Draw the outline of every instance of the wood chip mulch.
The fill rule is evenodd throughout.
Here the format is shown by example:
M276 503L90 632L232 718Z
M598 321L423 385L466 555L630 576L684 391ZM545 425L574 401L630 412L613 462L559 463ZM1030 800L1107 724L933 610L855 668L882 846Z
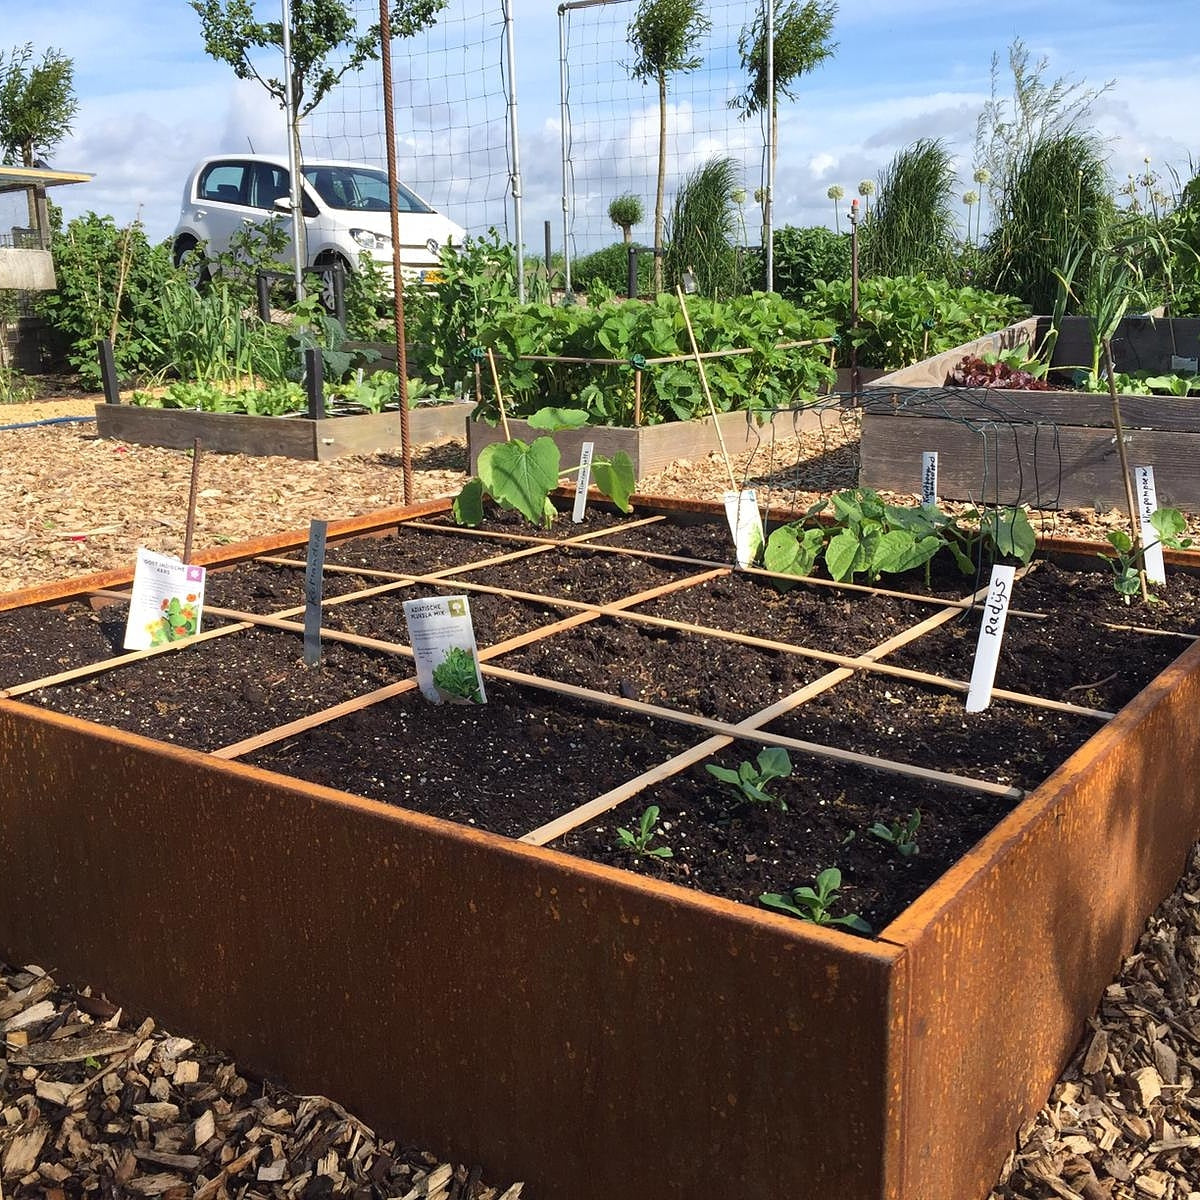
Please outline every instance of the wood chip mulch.
M40 969L0 971L0 1200L37 1196L66 1200L83 1195L196 1197L425 1196L441 1200L517 1200L521 1183L501 1192L480 1183L479 1172L385 1142L330 1099L294 1096L242 1078L230 1061L144 1023L133 1028L105 999L58 986ZM1161 906L1092 1020L1079 1050L1036 1119L1024 1128L990 1200L1200 1200L1200 853L1197 849L1176 892ZM176 554L182 550L191 462L189 453L98 440L91 422L0 431L0 592L132 564L137 545ZM382 453L319 464L212 454L203 457L194 544L202 548L394 506L402 497L398 453ZM804 506L857 480L858 431L851 416L817 432L734 456L733 476L774 503ZM730 484L725 462L716 450L703 460L677 463L642 484L643 494L717 499ZM465 477L465 446L454 442L422 453L414 463L417 499L455 493ZM1118 512L1075 511L1041 516L1045 531L1102 542L1107 530L1127 524ZM0 408L0 426L91 411L91 398Z
M156 1028L152 1017L136 1023L104 997L62 986L37 966L0 969L0 1027L5 1039L0 1052L0 1195L12 1199L73 1200L77 1197L162 1197L166 1200L248 1200L394 1197L398 1200L519 1200L524 1184L516 1183L502 1191L481 1181L482 1170L448 1162L382 1138L334 1101L321 1096L301 1096L243 1077L229 1058Z

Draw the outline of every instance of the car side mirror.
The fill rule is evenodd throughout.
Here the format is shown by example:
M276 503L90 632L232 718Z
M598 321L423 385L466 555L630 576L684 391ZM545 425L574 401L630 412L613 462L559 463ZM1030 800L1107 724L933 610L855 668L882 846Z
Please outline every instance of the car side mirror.
M290 213L292 210L292 202L290 197L285 195L275 199L273 206L275 211L283 213Z

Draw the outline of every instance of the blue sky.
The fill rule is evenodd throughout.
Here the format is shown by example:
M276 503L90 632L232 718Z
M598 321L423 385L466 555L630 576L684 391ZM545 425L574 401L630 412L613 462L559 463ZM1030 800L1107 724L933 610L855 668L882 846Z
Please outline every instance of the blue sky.
M1116 82L1093 106L1092 123L1108 145L1111 172L1119 184L1149 156L1156 170L1172 167L1188 178L1190 158L1200 159L1194 116L1200 109L1200 63L1193 0L1163 0L1152 6L1114 0L984 3L942 0L843 0L835 27L836 57L798 82L796 101L783 104L776 195L776 224L834 224L831 183L853 194L860 179L877 177L898 149L919 137L941 137L958 158L965 191L970 183L976 117L988 95L991 58L1020 36L1035 56L1049 59L1048 77L1065 76L1094 87ZM256 84L236 81L228 67L205 56L197 16L184 0L48 0L36 6L7 0L0 50L30 41L38 52L52 46L74 59L79 110L73 134L54 152L53 166L96 173L93 183L55 191L68 216L94 209L124 223L140 215L151 239L166 237L175 225L185 176L196 159L211 153L284 147L281 117ZM593 39L591 21L606 18L619 35L634 8L629 2L575 15L570 55L576 96L584 99L588 74L594 67L624 97L613 102L616 131L579 138L574 159L578 237L586 244L619 237L601 216L612 196L631 189L653 200L653 177L632 141L657 125L654 95L634 90L621 66L623 46ZM540 250L543 221L550 220L556 249L562 238L558 4L552 0L512 0L516 42L516 73L527 243ZM494 184L472 179L470 139L481 131L468 102L442 97L459 122L450 132L428 130L426 171L435 183L419 189L474 232L505 215ZM757 171L756 125L731 120L716 76L700 74L674 96L672 180L713 153L733 152ZM409 128L410 105L430 97L418 65L400 55L396 96L399 126ZM718 20L739 24L750 0L710 0ZM500 0L452 0L457 7L496 23ZM337 132L322 129L322 150L340 157L363 157L356 143L339 150ZM590 112L599 121L608 94L598 85ZM258 4L260 14L278 12L275 4ZM583 106L571 118L584 131Z

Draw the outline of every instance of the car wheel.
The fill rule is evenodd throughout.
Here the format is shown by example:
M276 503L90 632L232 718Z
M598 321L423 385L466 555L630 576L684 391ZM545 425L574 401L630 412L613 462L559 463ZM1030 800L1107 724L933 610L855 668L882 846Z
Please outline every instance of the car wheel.
M199 247L199 241L191 235L183 235L175 241L172 253L173 262L176 268L185 270L191 283L198 288L203 288L211 279L208 263L195 253Z
M342 282L349 278L351 271L350 265L342 256L335 253L327 253L319 256L313 265L319 272L318 293L322 305L329 314L338 315L338 299L334 279L334 271L329 269L340 265L342 272Z

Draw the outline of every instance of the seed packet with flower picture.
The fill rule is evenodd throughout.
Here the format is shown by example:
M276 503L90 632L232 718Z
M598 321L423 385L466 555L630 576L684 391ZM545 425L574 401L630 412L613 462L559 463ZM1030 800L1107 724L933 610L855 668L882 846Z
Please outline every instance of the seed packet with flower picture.
M138 549L124 644L125 649L148 649L194 636L200 628L205 579L205 568L184 563L172 556L158 554L143 548Z

